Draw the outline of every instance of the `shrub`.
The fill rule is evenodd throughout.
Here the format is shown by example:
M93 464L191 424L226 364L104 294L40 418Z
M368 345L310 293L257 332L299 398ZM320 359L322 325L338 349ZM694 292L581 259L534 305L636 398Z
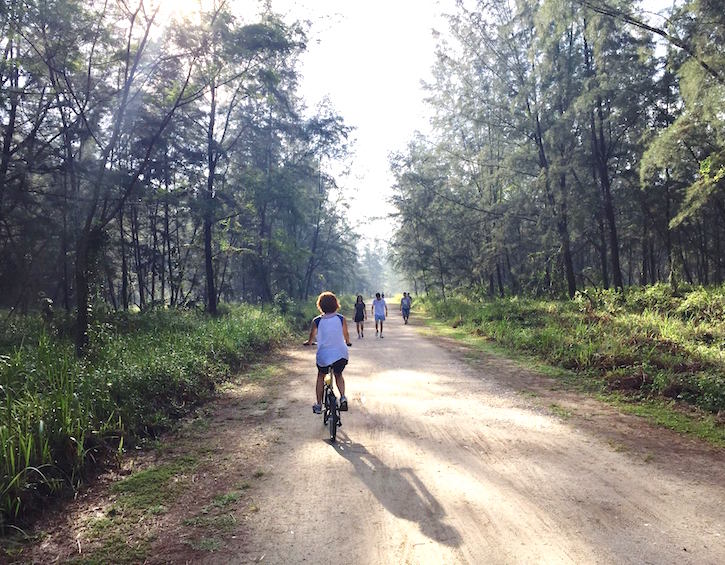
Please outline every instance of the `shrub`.
M462 322L473 334L495 340L508 349L531 354L548 363L574 371L583 381L588 380L603 389L626 390L638 395L672 398L712 412L725 410L725 361L721 355L725 345L725 287L709 289L682 287L682 295L675 294L668 285L658 284L644 289L610 290L588 290L578 293L574 300L536 300L516 297L484 300L458 295L447 300L428 299L422 303L435 316L459 327Z
M718 289L710 290L702 288L698 288L689 293L681 303L676 307L676 313L683 318L699 322L706 321L711 322L725 319L725 286Z
M79 360L74 356L72 343L32 317L13 319L13 327L3 329L0 368L0 528L35 500L77 482L87 464L121 441L121 437L156 433L195 404L208 397L217 382L287 336L287 322L277 314L246 306L234 306L223 316L212 318L194 310L155 310L144 313L111 313L103 319L95 319L91 329L91 347L86 358Z

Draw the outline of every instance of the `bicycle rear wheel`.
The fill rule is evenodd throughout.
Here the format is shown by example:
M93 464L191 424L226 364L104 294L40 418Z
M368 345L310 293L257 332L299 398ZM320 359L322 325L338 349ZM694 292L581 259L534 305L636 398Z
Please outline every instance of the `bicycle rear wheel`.
M336 434L338 422L337 405L337 401L336 397L332 394L330 394L329 403L330 412L328 422L329 424L330 440L334 442L336 439Z

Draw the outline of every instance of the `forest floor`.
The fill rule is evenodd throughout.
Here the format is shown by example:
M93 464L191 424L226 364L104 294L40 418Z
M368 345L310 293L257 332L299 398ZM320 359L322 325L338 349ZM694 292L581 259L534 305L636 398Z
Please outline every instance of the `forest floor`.
M126 459L122 469L107 473L61 510L51 511L36 531L36 541L8 548L10 562L141 563L549 563L725 563L725 450L650 424L589 396L561 389L559 383L500 356L475 351L445 338L424 337L414 325L403 326L396 316L386 324L385 340L377 339L369 322L364 340L354 340L350 363L345 372L350 404L335 444L330 444L320 416L312 415L314 349L291 347L281 358L222 388L217 399L153 447Z

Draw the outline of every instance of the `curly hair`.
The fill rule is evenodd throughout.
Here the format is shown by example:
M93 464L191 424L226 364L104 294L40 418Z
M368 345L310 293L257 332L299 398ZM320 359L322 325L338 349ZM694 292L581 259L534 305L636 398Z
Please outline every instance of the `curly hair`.
M316 303L318 310L323 313L331 313L335 312L340 309L340 304L335 294L329 291L325 291L319 295Z

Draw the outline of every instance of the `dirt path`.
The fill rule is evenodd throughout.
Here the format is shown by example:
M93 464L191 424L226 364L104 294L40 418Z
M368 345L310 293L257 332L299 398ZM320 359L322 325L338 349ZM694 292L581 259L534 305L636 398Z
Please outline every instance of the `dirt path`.
M355 340L346 374L350 404L335 446L330 444L320 418L311 413L314 372L314 349L298 347L286 352L283 371L266 364L221 389L220 396L151 450L126 460L124 469L110 472L38 526L39 542L15 552L15 563L319 563L323 564L584 563L725 563L725 451L647 424L587 397L557 389L557 383L499 357L472 353L454 342L422 337L417 329L392 319L382 341L369 330L365 340Z
M420 337L414 328L393 320L381 341L368 329L367 338L355 341L346 375L351 411L344 416L338 444L329 445L320 418L311 414L313 350L292 351L289 387L280 402L288 416L275 421L280 440L271 448L265 479L257 496L261 507L248 521L249 539L234 550L240 563L490 563L725 563L725 461L722 450L711 450L662 430L655 430L635 419L622 417L617 430L604 425L616 413L592 400L583 405L592 412L564 420L551 413L538 394L534 399L515 391L532 379L508 361L489 357L473 368L442 344ZM674 444L672 451L651 452L652 447ZM636 425L639 433L629 434L628 425ZM611 440L611 433L621 434L621 441Z

